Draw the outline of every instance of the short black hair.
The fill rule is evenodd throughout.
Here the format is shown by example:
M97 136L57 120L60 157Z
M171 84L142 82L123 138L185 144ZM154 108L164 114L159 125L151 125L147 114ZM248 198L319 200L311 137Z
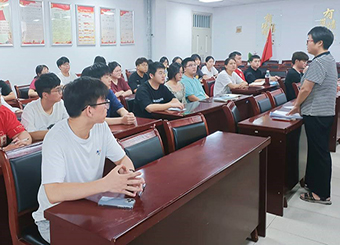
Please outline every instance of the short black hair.
M234 60L236 62L234 58L227 58L224 63L225 65L229 65L227 64L231 61L229 60Z
M110 75L109 67L106 65L102 63L96 63L91 66L86 68L82 71L82 75L80 76L88 76L94 78L100 79L105 75Z
M121 67L121 66L118 62L114 61L112 63L111 61L108 65L110 74L111 73L112 73L117 66Z
M308 32L308 35L311 35L312 38L314 43L316 43L320 41L323 41L323 48L327 50L332 44L334 40L334 36L331 30L323 26L317 26L313 28Z
M42 71L43 71L44 68L50 69L45 65L38 65L35 70L37 76L40 76Z
M175 78L176 75L180 72L180 68L182 67L181 65L175 62L171 64L168 69L168 79L170 80L174 78Z
M192 58L195 60L199 59L201 62L201 57L197 54L192 54L191 57Z
M70 63L69 59L67 57L63 56L64 57L59 58L56 63L59 68L60 66L66 63Z
M139 58L135 61L135 65L137 66L145 62L146 63L148 63L148 61L145 57L141 57Z
M163 63L166 61L169 63L169 61L167 57L164 56L160 58L160 62Z
M256 55L252 55L249 59L249 62L251 62L255 59L261 59L260 56Z
M149 74L151 74L155 75L155 74L157 71L157 69L165 69L164 65L162 63L158 62L154 62L150 64L149 67L149 71L148 69Z
M43 92L50 93L52 89L60 85L61 82L58 76L53 73L45 73L47 74L43 74L37 79L35 83L36 91L41 99L42 97Z
M104 57L100 56L96 56L94 60L94 64L97 63L102 63L106 65L106 61Z
M66 85L63 92L63 96L64 104L68 114L71 118L75 118L81 115L83 108L87 106L87 105L96 104L98 99L101 98L105 99L107 96L109 91L106 85L99 80L91 77L84 76L76 79L72 82Z
M229 54L229 58L234 58L238 55L241 56L241 53L237 51L235 51Z
M207 62L211 59L213 59L214 62L216 60L211 56L207 56L205 60L205 62Z
M294 65L296 60L302 61L300 60L304 61L308 61L309 59L308 55L305 53L301 51L293 53L292 58L292 62Z
M180 59L182 63L182 58L178 56L177 56L172 59L172 63L175 63L177 59Z
M187 63L192 61L195 62L195 58L194 60L192 57L189 57L185 58L182 62L183 70L187 65Z

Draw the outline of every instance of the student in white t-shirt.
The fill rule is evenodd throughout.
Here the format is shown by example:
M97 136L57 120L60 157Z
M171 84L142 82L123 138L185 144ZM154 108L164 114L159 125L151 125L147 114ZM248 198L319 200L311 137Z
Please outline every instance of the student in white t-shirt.
M77 75L71 72L70 71L70 62L68 58L63 56L64 57L59 58L56 63L58 67L60 70L61 71L57 74L61 81L61 85L65 85L74 80L78 78Z
M32 214L39 231L42 236L46 241L50 242L50 235L49 222L44 217L44 211L60 202L80 199L103 192L121 193L132 197L136 196L136 193L142 190L144 179L137 177L142 173L134 172L134 167L132 162L126 155L123 149L119 146L110 129L105 121L106 113L109 102L105 99L109 89L99 80L88 77L82 77L72 82L66 86L63 94L65 106L70 117L59 122L49 131L44 140L42 150L42 180L38 195L39 209ZM102 177L105 161L107 157L117 165L113 170L104 177Z
M62 99L62 88L60 84L60 79L53 73L48 73L40 76L36 82L35 81L36 90L40 98L31 102L25 106L24 110L21 117L21 122L25 128L30 134L34 141L39 141L43 140L45 136L48 131L54 124L63 119L68 118L68 115L64 106L64 103Z
M203 66L201 70L203 74L203 79L208 79L213 77L216 78L218 74L218 72L216 68L214 66L215 61L213 57L211 56L207 56L205 60L206 63L205 66Z
M242 88L246 88L248 85L248 83L244 81L241 77L236 74L235 71L237 67L236 62L233 58L227 58L225 61L225 70L219 73L215 82L214 89L214 96L224 94L231 93L230 89Z

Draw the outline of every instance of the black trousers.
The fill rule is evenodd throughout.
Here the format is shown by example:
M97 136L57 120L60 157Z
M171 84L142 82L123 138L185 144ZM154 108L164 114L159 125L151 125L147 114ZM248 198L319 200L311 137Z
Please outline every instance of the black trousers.
M305 181L309 189L323 199L330 197L331 174L332 170L331 161L331 157L329 149L329 141L331 128L334 120L334 116L319 117L315 116L303 116L305 127L308 145L308 151L306 173L305 177Z

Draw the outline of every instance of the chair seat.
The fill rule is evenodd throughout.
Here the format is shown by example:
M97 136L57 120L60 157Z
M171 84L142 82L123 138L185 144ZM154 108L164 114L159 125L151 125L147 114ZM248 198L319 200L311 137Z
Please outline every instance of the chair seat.
M21 233L22 239L30 244L35 245L49 245L49 243L44 240L41 236L36 225L34 224L24 229Z

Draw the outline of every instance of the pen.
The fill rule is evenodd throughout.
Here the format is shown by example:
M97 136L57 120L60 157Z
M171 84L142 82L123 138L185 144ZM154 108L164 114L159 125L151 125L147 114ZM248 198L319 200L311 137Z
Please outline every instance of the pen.
M137 194L140 198L145 189L146 185L145 182L142 187L142 191L139 191Z

